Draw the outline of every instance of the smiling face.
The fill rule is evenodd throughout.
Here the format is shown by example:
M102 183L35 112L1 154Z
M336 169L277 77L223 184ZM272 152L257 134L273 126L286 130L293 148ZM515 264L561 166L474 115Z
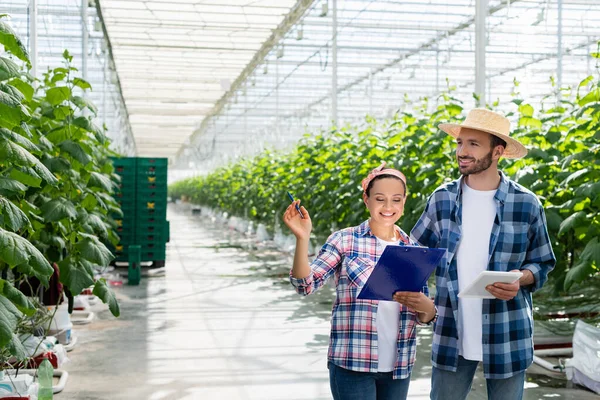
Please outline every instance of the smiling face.
M456 151L456 156L459 168L461 174L466 176L480 173L486 171L493 164L497 162L503 150L502 146L496 146L495 149L491 147L491 135L488 133L466 128L462 128L456 142L457 146Z
M400 180L392 177L387 178L383 178L374 180L368 194L363 194L363 199L371 215L371 222L385 226L391 226L395 224L403 214L406 194L404 183Z

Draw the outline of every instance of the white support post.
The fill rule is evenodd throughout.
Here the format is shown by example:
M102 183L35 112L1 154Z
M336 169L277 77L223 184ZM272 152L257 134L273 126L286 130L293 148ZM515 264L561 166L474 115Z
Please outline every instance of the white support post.
M369 72L368 89L369 111L369 115L373 115L373 71L371 70L370 74Z
M436 49L436 86L435 84L436 90L435 88L436 95L440 93L439 81L440 69L440 51L438 46Z
M486 21L488 10L488 0L476 0L475 31L475 93L478 95L479 99L477 106L481 107L485 106L486 96Z
M103 124L106 124L107 120L107 104L108 90L109 86L108 84L109 74L108 70L109 58L110 56L107 50L104 54L104 58L103 79L103 94L102 99L103 107L102 105L103 115Z
M87 15L88 7L88 0L81 0L81 8L82 30L82 71L81 69L82 78L87 81L88 79L87 75L88 51L88 13ZM86 96L85 92L84 90L83 97Z
M562 45L563 11L563 0L558 0L557 3L558 18L557 35L557 96L560 101L561 95L562 80L563 68L563 54Z
M332 80L331 103L331 118L334 125L337 126L338 124L338 100L337 96L338 92L337 59L337 34L338 30L337 11L337 0L332 0Z
M29 7L29 17L30 21L29 30L29 47L31 66L31 74L33 77L37 77L38 61L38 33L37 26L38 4L37 0L30 0Z

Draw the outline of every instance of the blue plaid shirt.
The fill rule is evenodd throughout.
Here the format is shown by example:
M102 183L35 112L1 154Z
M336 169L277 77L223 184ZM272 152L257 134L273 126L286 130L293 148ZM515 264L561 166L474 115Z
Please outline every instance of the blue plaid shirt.
M486 378L505 379L528 368L533 360L533 322L531 293L543 286L556 261L549 239L543 207L534 194L500 173L501 181L494 197L496 204L496 215L490 239L488 271L531 270L535 279L534 284L520 289L516 297L508 301L496 299L484 299L482 310L482 337L484 373ZM434 326L434 335L432 349L432 366L445 370L456 371L459 356L458 339L461 334L458 329L458 285L456 252L461 238L462 194L462 178L439 187L431 196L421 217L411 232L411 237L421 245L434 248L446 248L447 252L436 271L436 291L435 302L438 309L438 318Z

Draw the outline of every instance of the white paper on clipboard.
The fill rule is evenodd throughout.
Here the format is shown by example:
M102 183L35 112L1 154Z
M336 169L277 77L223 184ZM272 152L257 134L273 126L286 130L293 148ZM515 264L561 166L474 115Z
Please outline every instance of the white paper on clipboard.
M470 284L458 294L458 298L474 298L493 299L495 298L491 293L486 290L486 286L497 282L506 283L512 283L518 280L524 273L517 271L508 272L510 271L503 272L499 271L482 271L472 283Z

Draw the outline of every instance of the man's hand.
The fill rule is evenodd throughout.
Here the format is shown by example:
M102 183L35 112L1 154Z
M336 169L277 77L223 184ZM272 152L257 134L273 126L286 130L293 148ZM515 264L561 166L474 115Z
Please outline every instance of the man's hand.
M510 300L514 298L517 294L521 286L526 286L534 283L534 278L532 272L529 270L525 269L520 271L518 270L513 270L510 272L521 272L524 274L520 279L513 283L505 283L497 282L492 285L488 285L485 289L498 299L503 300Z

